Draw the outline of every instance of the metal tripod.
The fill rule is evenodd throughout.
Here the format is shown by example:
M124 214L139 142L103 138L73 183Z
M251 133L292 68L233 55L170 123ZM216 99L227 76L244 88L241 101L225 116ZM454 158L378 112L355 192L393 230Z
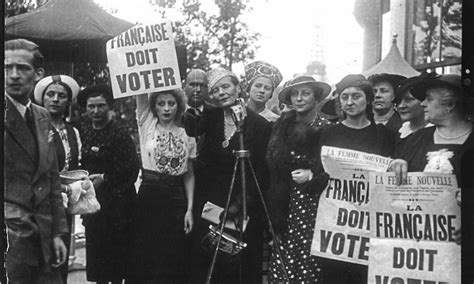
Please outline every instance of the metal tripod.
M273 229L272 223L270 219L266 203L255 173L254 169L250 160L250 152L244 148L243 123L236 123L237 129L235 132L239 134L239 142L240 150L235 150L234 153L236 158L235 162L229 191L226 202L225 208L223 212L223 220L220 224L217 244L214 251L213 256L208 272L206 280L206 284L210 284L217 257L218 251L222 240L222 236L227 218L228 213L238 167L240 164L240 173L242 196L242 205L240 227L241 240L244 230L244 220L247 220L247 210L246 197L247 193L246 184L246 162L247 162L257 189L264 211L273 240L273 244L277 251L280 257L280 263L284 273L285 279L289 279L288 276L283 258L283 254L281 252L278 240ZM242 272L240 268L240 281L242 284ZM242 258L240 258L241 262Z

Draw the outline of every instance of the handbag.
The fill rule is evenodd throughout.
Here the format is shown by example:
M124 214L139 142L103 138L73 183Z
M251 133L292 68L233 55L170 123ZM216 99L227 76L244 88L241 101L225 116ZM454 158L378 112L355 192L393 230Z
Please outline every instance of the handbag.
M89 183L89 187L87 188L85 193L81 194L77 202L68 204L67 211L70 214L84 215L88 214L92 214L98 212L101 208L100 204L97 199L94 187L91 181L89 179L86 183Z

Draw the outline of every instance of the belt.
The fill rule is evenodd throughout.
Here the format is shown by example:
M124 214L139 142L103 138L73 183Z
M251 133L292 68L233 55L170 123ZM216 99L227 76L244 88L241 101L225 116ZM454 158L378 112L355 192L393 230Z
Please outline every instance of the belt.
M144 169L142 169L142 183L153 183L162 182L169 185L178 185L183 182L182 181L182 175L175 176L167 174Z

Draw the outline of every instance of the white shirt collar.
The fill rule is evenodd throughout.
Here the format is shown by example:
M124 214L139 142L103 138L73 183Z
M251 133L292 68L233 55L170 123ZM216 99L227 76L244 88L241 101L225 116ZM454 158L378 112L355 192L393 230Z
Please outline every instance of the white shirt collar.
M16 108L24 119L25 117L26 109L31 107L31 100L28 100L26 106L17 101L18 100L13 99L10 95L6 94L6 95L8 98Z

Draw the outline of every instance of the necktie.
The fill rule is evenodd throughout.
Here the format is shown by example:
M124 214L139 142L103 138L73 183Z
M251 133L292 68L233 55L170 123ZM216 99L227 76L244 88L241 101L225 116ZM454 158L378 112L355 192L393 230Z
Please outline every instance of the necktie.
M36 137L36 135L35 124L33 115L30 109L27 106L25 114L25 119L28 126L32 134Z

